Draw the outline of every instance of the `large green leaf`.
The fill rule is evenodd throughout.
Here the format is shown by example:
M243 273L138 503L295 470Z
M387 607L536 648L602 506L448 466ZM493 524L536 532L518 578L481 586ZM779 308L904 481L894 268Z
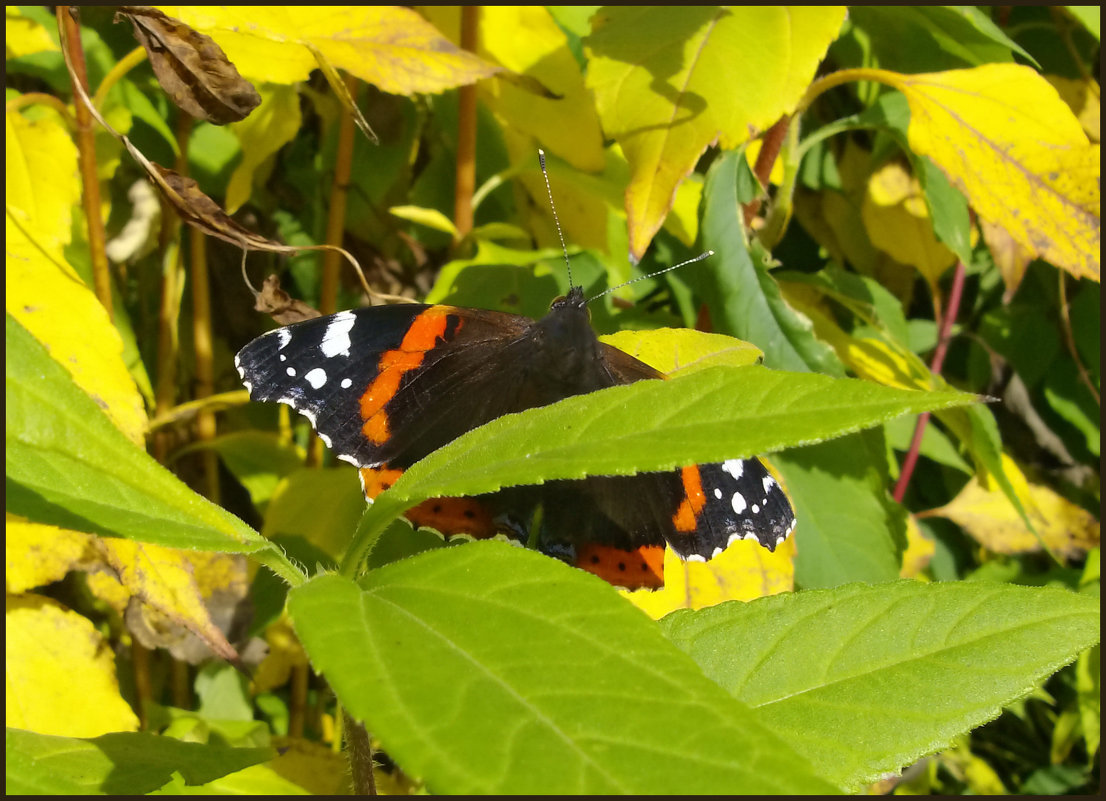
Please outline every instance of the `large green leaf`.
M644 381L569 398L551 406L502 417L453 441L406 471L389 491L379 496L368 513L377 522L364 530L379 530L403 510L430 497L476 495L508 486L595 475L620 475L673 469L686 464L720 462L830 438L883 422L898 415L971 403L975 396L955 391L914 392L854 379L836 379L813 373L790 373L751 366L708 368L665 381ZM364 547L356 544L349 553L358 559Z
M281 552L240 520L198 495L126 438L27 330L9 315L6 319L6 510L34 521L107 536L119 536L176 548L250 554L290 582L302 581L302 574L287 561Z
M10 794L65 795L105 794L112 795L141 795L157 789L171 781L176 772L188 786L200 785L244 768L273 759L274 753L270 748L241 748L185 742L148 733L112 733L89 739L53 736L9 728L6 732L6 791Z
M830 587L857 581L877 582L895 580L900 574L901 554L905 544L905 512L887 496L888 479L879 470L881 460L887 464L882 438L877 432L865 431L860 433L776 455L772 463L783 475L800 525L798 531L798 552L795 559L795 583L802 588Z
M761 714L761 719L808 759L820 775L854 788L949 745L953 738L998 716L1003 706L1029 693L1037 683L1100 640L1099 600L1062 590L980 582L928 584L907 581L873 586L860 584L768 597L748 604L730 603L696 612L679 611L663 619L662 628L677 645L690 654L709 676Z
M663 637L657 626L596 578L531 551L496 542L480 542L458 548L437 549L371 572L361 586L335 575L316 578L290 592L289 613L316 670L324 674L346 710L365 724L405 772L424 780L434 793L821 793L835 790L809 772L803 761Z

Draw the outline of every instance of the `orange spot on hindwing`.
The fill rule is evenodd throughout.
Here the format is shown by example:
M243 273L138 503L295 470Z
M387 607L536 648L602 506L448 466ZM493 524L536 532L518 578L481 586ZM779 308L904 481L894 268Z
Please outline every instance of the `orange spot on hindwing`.
M593 574L613 585L629 589L650 588L658 588L664 585L663 573L664 547L660 545L651 545L643 546L631 551L600 545L579 545L576 552L576 566Z

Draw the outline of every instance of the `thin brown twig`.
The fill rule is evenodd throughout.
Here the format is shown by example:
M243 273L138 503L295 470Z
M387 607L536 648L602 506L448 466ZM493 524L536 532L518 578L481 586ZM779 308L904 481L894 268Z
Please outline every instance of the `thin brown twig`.
M86 220L89 251L92 267L94 292L107 312L109 319L114 319L110 269L106 253L106 235L101 210L101 201L92 113L83 101L82 92L74 85L74 105L76 121L76 142L78 150L78 160L82 182L82 202ZM87 94L88 83L85 60L75 8L68 6L57 6L56 13L62 45L66 50L73 69L73 76Z
M458 135L454 212L454 224L459 239L464 238L472 229L474 221L473 198L475 187L476 124L476 84L469 84L459 88ZM479 14L479 6L462 6L461 13L460 43L463 50L474 52L478 45L477 37Z

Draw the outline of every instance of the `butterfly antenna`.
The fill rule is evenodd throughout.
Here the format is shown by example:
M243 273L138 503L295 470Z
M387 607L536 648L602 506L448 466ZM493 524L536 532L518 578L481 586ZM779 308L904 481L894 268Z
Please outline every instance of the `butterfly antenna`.
M545 183L552 213L556 228L561 244L566 264L569 287L573 286L570 261L562 231L556 211L554 203L546 167L545 155L544 150L538 148L539 162Z
M645 275L636 277L619 285L610 288L588 299L588 303L635 282L648 279L680 268L687 265L697 262L714 255L714 250L708 250L700 255L670 267Z

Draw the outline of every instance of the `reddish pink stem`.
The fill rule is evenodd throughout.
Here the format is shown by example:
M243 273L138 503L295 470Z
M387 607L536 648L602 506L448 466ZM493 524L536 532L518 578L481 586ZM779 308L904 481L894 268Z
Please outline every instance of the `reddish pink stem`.
M957 316L965 278L965 265L958 260L955 270L946 312L941 319L941 327L937 343L930 366L931 372L940 374L947 351L952 326ZM893 495L895 501L901 503L918 458L922 438L931 413L925 412L919 416L911 444L904 461Z

